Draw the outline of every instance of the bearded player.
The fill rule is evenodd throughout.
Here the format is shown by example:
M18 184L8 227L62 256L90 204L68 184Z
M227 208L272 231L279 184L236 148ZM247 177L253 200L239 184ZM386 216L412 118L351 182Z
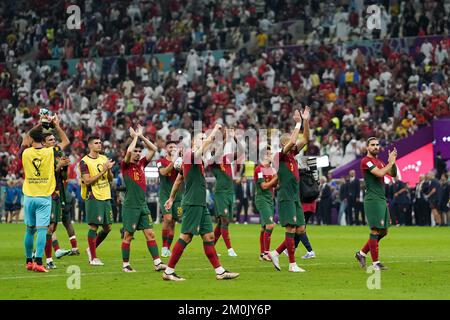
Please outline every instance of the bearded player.
M212 143L215 135L221 129L221 125L217 124L209 136L207 137L202 133L195 135L192 144L192 149L188 149L183 155L182 171L178 175L171 191L170 197L165 204L166 210L170 210L173 204L177 191L183 180L185 183L185 191L183 199L183 216L180 237L174 247L168 265L163 275L163 280L176 281L183 281L184 279L175 273L175 267L184 251L186 246L190 243L194 235L201 235L205 254L215 270L217 280L233 279L239 276L239 274L230 272L224 269L220 263L214 245L214 236L211 218L206 205L206 182L202 157L203 153Z
M254 179L256 188L255 201L255 205L260 217L261 228L260 235L260 260L271 261L269 254L270 250L271 235L273 231L274 225L273 217L274 213L274 187L278 184L278 179L275 170L271 165L272 159L272 153L269 145L263 152L262 161L255 169L254 174Z
M170 136L166 143L166 157L159 159L156 164L159 172L160 184L159 197L161 206L161 210L163 214L162 231L162 236L163 244L161 252L162 257L170 257L170 249L174 236L176 222L181 222L182 210L181 205L182 193L178 192L175 198L171 210L166 210L164 206L165 203L168 199L174 183L179 172L174 167L174 163L177 158L179 153L177 149L176 141L172 140Z
M270 257L275 268L280 272L279 255L287 248L289 260L289 272L304 272L304 270L297 265L295 258L295 237L305 233L305 221L299 195L299 175L298 164L295 157L299 152L307 143L309 139L309 125L310 109L307 105L301 114L297 109L293 117L296 124L295 128L291 135L287 134L282 135L280 139L282 150L275 157L275 168L277 168L279 185L278 196L280 224L286 228L285 240L277 249L270 252ZM302 125L303 118L303 138L297 139Z
M110 183L113 178L111 169L115 163L114 161L101 154L102 150L102 142L100 138L96 136L90 136L88 142L89 154L83 157L80 162L79 167L81 174L81 193L82 197L85 201L87 220L89 226L88 237L88 247L86 251L89 259L89 264L93 266L103 266L104 264L97 256L97 248L107 236L111 230L112 224L111 190ZM101 225L102 229L97 235L97 231Z
M366 192L364 198L364 208L368 223L370 227L370 231L369 240L361 250L356 253L355 257L362 268L366 268L366 256L370 250L374 270L385 270L388 268L380 263L378 259L379 241L387 235L388 229L390 222L390 218L385 195L384 177L387 174L393 177L397 177L397 167L395 163L397 155L397 151L394 147L393 151L388 151L388 163L386 166L378 157L380 150L379 140L375 137L372 137L367 140L367 155L361 161L361 170L363 175L366 188Z
M235 199L234 176L234 159L237 157L233 151L233 144L235 140L238 150L238 155L243 155L244 148L239 140L236 138L234 129L224 130L225 136L225 144L221 143L215 143L215 152L213 158L209 161L212 172L216 179L214 198L215 205L218 222L214 231L215 238L214 243L216 244L220 237L222 237L228 250L228 255L234 257L238 256L231 245L231 240L229 232L229 224L233 217L233 206Z
M147 247L153 259L154 267L156 271L164 270L166 267L161 261L154 233L152 229L152 223L145 195L146 191L145 168L150 162L157 150L156 146L143 136L143 128L139 125L137 131L130 127L129 131L133 140L127 150L125 158L121 164L121 170L126 187L126 192L122 209L122 214L124 229L124 236L121 247L123 262L123 272L136 272L129 263L130 251L130 246L135 230L143 230L147 243ZM147 155L141 159L142 146L137 143L138 139L142 140L148 150Z

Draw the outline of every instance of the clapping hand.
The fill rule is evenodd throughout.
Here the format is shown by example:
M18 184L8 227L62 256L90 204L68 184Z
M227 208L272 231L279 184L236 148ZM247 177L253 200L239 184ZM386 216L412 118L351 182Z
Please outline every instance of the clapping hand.
M129 128L130 136L134 139L137 135L137 134L135 130L131 127Z
M300 113L297 109L296 111L295 109L294 116L293 118L296 123L300 123L302 120L302 118Z
M142 137L143 135L144 128L139 124L138 123L136 134L139 136L137 137Z
M395 147L392 151L388 151L388 159L389 163L395 163L397 156L397 151Z
M310 118L310 107L308 106L306 106L304 110L301 114L301 118L306 121L308 121Z

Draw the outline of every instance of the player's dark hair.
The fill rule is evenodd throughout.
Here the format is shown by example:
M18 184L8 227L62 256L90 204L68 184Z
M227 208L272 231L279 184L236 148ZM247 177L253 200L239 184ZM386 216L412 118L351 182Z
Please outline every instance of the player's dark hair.
M137 143L135 147L135 149L138 149L143 150L144 149L144 145L141 143Z
M89 136L87 141L89 145L93 140L100 140L100 137L99 136L91 135L93 136Z
M374 137L369 137L366 142L367 147L369 145L371 141L376 140L380 140L378 138Z
M30 138L31 137L33 141L37 143L41 143L44 142L44 136L43 131L41 127L37 127L39 128L32 129L29 133Z
M43 141L45 141L47 137L54 135L52 132L46 132L44 133L43 134Z

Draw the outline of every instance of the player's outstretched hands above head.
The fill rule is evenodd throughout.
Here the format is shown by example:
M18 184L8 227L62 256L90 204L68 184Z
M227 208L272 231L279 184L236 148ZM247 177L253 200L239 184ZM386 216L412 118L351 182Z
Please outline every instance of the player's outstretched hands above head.
M143 135L144 129L139 123L137 127L136 134L139 136L137 137L142 137Z
M305 106L305 108L301 114L301 118L306 121L308 121L310 118L310 108L309 106Z
M134 139L137 135L136 131L131 127L129 129L130 136Z
M300 123L302 120L302 118L300 112L297 110L295 110L293 118L296 123Z
M49 121L50 119L51 121L55 127L59 127L60 125L60 120L56 114L52 117L49 117Z

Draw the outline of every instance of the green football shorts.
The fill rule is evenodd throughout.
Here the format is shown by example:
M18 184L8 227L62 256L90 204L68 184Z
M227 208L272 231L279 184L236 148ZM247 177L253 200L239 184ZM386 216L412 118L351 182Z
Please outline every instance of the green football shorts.
M85 201L87 220L88 224L100 225L104 225L111 224L113 219L111 203L109 199L107 200L88 199Z
M387 229L390 224L390 217L386 201L374 200L365 200L364 203L364 208L366 217L370 228Z
M279 217L280 223L284 228L288 225L297 226L305 225L304 213L300 202L296 201L279 201Z
M206 206L197 206L185 205L182 207L183 213L182 224L181 229L181 233L189 233L193 235L203 235L208 233L213 232L213 228L211 218Z
M273 219L274 213L274 208L273 203L271 203L264 201L255 201L255 205L258 212L260 216L260 220L261 226L269 225L274 223Z
M142 230L149 229L153 228L153 222L147 205L146 204L141 207L130 207L122 206L122 215L123 225L124 229L130 233L134 233L137 230Z
M215 202L216 216L219 217L226 217L231 221L233 217L233 210L234 196L233 194L217 193L215 195Z
M59 221L61 221L62 211L62 207L61 200L59 199L56 200L52 199L51 209L50 222L50 223L54 223L58 224Z

